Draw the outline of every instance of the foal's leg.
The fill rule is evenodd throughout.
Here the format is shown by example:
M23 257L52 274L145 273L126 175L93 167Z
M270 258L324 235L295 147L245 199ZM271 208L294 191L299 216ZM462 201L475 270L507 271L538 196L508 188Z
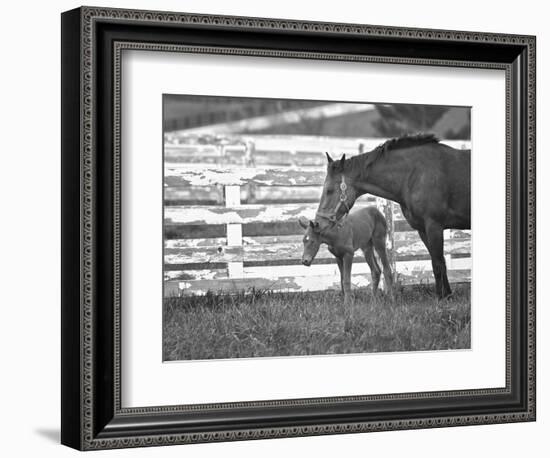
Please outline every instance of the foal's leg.
M381 274L381 270L375 258L374 254L373 245L372 241L369 241L367 245L363 251L364 253L365 259L370 268L372 284L372 291L374 296L378 292L378 288Z
M387 255L386 246L386 234L376 234L373 239L374 247L380 258L382 264L384 276L384 280L387 292L391 292L393 285L393 275Z
M444 245L443 228L440 224L430 221L425 224L425 232L419 231L420 236L424 242L428 250L432 260L432 264L433 272L436 284L436 293L439 298L444 298L452 294L452 292L448 281L446 265L444 254Z
M351 270L353 259L353 254L346 254L343 258L343 279L342 279L344 294L344 304L348 304L352 299L351 286Z

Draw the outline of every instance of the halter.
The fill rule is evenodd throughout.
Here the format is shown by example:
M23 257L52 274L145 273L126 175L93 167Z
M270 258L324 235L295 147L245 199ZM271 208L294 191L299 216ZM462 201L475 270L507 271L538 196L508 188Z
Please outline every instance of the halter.
M343 174L341 178L340 189L340 196L339 201L336 207L333 212L325 212L317 211L316 215L327 220L331 223L331 227L338 223L340 223L345 216L350 212L350 208L347 202L347 195L346 193L347 189L347 185ZM342 205L345 206L346 210L344 214L339 218L337 218L337 214L339 209Z

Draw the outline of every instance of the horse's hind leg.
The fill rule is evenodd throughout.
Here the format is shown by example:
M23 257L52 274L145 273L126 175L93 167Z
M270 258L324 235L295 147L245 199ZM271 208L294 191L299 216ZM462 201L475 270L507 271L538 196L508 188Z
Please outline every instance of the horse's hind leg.
M383 269L385 286L387 291L391 292L393 285L393 274L389 262L387 255L386 246L386 233L382 234L378 234L378 233L373 236L373 240L374 246L380 258L382 265Z
M372 286L372 290L374 296L377 292L381 275L381 270L378 264L374 255L373 244L371 240L363 250L364 255L367 263L370 269L371 274Z

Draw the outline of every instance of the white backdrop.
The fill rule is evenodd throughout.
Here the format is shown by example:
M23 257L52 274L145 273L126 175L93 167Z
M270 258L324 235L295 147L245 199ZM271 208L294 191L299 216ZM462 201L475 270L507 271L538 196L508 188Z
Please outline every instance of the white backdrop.
M21 6L11 3L3 5L2 49L3 63L1 77L0 195L3 219L0 228L1 303L4 311L0 326L2 373L0 396L2 441L0 451L5 456L41 455L46 456L69 456L77 453L59 445L59 381L60 287L59 283L60 245L59 227L60 209L59 141L60 97L60 12L78 6L79 2L63 0L54 3L30 1ZM95 4L108 6L302 19L533 34L538 35L538 75L539 177L550 174L550 159L541 152L550 150L550 144L542 127L550 123L548 86L544 80L550 80L549 56L550 34L544 20L543 3L529 0L489 2L463 0L452 7L439 1L358 2L351 0L332 2L281 0L270 2L235 0L131 0L99 1ZM212 457L221 455L242 457L296 455L307 452L317 456L367 452L374 456L433 456L462 457L487 452L499 457L542 456L536 449L547 444L546 434L550 425L550 398L545 390L538 389L538 423L505 425L277 440L106 452L111 456L180 455ZM550 264L543 254L548 253L548 239L542 238L550 220L544 210L550 190L549 180L540 180L538 188L539 215L538 263L539 291L538 304L538 387L549 385L548 357L550 338L542 331L550 325L550 315L546 306L550 298L544 288L544 279L550 272Z

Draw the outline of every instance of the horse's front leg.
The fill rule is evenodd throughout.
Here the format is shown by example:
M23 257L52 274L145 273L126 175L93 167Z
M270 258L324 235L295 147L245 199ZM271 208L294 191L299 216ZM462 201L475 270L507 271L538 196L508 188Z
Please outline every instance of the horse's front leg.
M433 222L428 222L425 228L425 232L419 231L421 237L427 247L432 260L432 264L433 272L436 284L436 293L439 298L444 298L450 296L452 293L448 279L447 274L446 264L444 256L444 243L443 228L440 224Z
M336 259L339 270L340 275L340 279L341 291L343 295L345 295L344 284L344 273L343 262L343 258L337 256Z
M353 259L353 253L344 255L343 260L343 276L342 280L344 296L344 305L350 304L353 298L351 288L351 270Z

